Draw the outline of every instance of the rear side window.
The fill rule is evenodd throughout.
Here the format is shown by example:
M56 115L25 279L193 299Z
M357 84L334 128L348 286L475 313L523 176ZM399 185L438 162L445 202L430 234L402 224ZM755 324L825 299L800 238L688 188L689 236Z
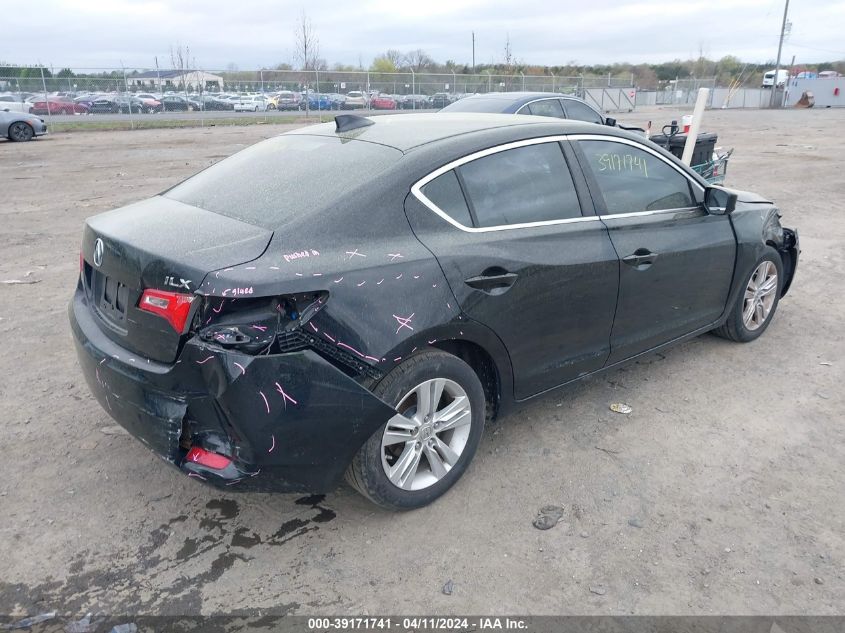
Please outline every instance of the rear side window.
M477 227L487 227L581 217L580 206L568 166L558 143L551 142L532 145L501 151L467 163L459 167L467 195L477 220Z
M608 214L616 214L691 207L695 206L688 179L661 159L645 151L630 145L611 141L580 141L579 145L586 155L588 165L595 177L605 202Z
M568 119L578 120L593 123L604 124L600 115L587 105L579 101L568 99L565 102L566 115Z
M453 169L430 181L422 188L422 192L431 202L457 222L465 226L472 226L472 221L467 204L457 177Z
M285 224L296 215L308 214L335 202L339 202L359 188L364 186L403 156L400 151L387 146L332 137L297 135L281 135L254 145L208 168L164 193L166 197L229 217L274 230Z
M533 115L561 118L565 118L564 112L559 100L557 99L545 99L528 104L527 109L522 109L520 113L529 113Z

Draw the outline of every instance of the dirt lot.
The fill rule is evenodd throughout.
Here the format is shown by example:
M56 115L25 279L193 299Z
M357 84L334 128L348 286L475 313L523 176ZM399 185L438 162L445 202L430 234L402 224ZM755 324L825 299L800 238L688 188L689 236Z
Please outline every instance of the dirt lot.
M25 145L0 141L0 234L3 246L0 277L39 283L0 286L0 329L7 342L0 359L0 448L0 612L209 614L217 612L310 613L757 614L845 613L845 342L843 335L845 260L845 163L840 132L845 128L845 110L776 111L708 111L705 127L719 132L722 144L736 146L727 184L772 196L782 207L785 225L799 227L803 252L795 284L763 339L745 346L706 335L653 358L548 397L489 428L472 468L455 489L431 507L404 515L379 511L346 487L325 498L224 494L181 476L128 436L113 434L115 424L90 396L76 365L65 306L76 282L82 221L88 216L148 196L244 146L285 129L271 126L58 135ZM565 519L548 532L530 525L539 505L563 504ZM626 115L625 122L667 121L677 114L667 110ZM625 417L607 409L612 402L628 402L634 413ZM455 584L452 596L441 591L449 579Z

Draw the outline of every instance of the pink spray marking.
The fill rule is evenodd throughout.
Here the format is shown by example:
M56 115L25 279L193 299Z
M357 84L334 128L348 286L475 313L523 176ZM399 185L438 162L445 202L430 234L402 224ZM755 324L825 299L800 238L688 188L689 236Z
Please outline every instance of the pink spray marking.
M402 357L400 356L401 357L394 358L394 362L398 362L401 361Z
M232 363L236 366L242 371L242 375L245 375L245 367L240 364L236 362Z
M340 277L340 278L333 281L335 284L340 283L344 278L345 277Z
M247 267L244 269L249 270L254 270L257 268L254 266L249 266L251 267Z
M237 479L227 483L226 485L229 486L236 485L234 484L240 483L241 479Z
M346 251L345 254L349 256L348 259L351 259L356 256L364 258L366 257L366 255L359 252L358 249L356 249L352 251Z
M271 435L272 444L268 451L268 453L272 453L275 448L275 439L274 435Z
M289 401L293 404L297 406L298 402L286 393L278 382L276 382L277 391L282 395L284 404L286 409L286 402Z
M401 273L394 279L398 279L397 280L402 278L403 274Z
M222 309L225 302L224 300L221 300L221 302L219 306L215 309L216 308L212 308L212 311L215 313L219 313Z
M299 272L295 273L296 276L301 277L304 275L301 273L297 273Z
M310 322L309 321L309 325L311 328L315 333L319 333L319 329Z
M270 412L270 407L266 397L263 393L264 392L258 391L261 396L265 404L267 413L268 415Z
M390 261L392 262L396 260L397 259L404 258L404 256L400 253L388 253L387 256L390 257Z
M259 331L264 332L267 330L267 326L252 325L251 328Z
M418 275L414 275L413 277L414 279L418 279L421 277Z
M104 357L100 362L99 364L101 365L106 362L107 359Z
M375 361L373 362L378 362L377 358L367 355L352 347L342 342L338 342L337 344L339 348L340 347L347 349L351 351L360 357L365 359Z
M434 344L437 340L438 339L434 339L429 341L428 342L429 346L430 345Z
M396 319L399 325L396 331L397 335L401 329L406 328L412 331L414 329L411 325L411 320L414 316L415 313L413 313L407 317L401 317L397 315L393 314L392 316Z
M209 357L201 361L196 361L197 364L201 364L201 365L213 359L215 357L213 356L209 356Z
M325 336L334 343L336 342L336 339L324 331L323 333L324 335Z
M384 282L384 278L383 278L378 282L376 282L376 285L380 285Z
M364 285L365 283L366 285L366 281L362 281L361 283L356 284L358 288L359 287L360 287Z

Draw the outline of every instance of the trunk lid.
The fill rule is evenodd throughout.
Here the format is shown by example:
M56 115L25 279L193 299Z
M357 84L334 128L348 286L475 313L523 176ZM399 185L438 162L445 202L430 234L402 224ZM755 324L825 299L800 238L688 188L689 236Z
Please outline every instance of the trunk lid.
M175 361L182 338L163 317L138 309L139 300L146 288L190 294L195 292L210 271L246 263L262 256L272 237L273 231L160 196L89 218L85 224L82 247L84 263L83 280L89 305L104 333L120 345L142 357L164 362Z

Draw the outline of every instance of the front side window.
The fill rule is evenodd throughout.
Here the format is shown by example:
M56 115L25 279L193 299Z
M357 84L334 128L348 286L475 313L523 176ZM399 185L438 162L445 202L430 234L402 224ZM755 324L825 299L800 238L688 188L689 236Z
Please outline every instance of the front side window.
M560 99L544 99L542 100L533 102L528 104L527 108L523 108L519 113L529 113L533 115L560 118L565 118L564 112L559 100Z
M588 166L594 175L606 205L608 214L617 214L668 209L695 207L688 179L660 158L634 146L618 142L583 140L579 144L587 159Z
M566 118L576 120L600 124L603 124L602 117L594 110L584 103L573 99L565 99Z
M458 170L463 181L465 193L473 210L479 227L487 227L574 218L581 216L580 206L570 172L560 146L555 142L547 142L501 151L472 161L460 166Z

